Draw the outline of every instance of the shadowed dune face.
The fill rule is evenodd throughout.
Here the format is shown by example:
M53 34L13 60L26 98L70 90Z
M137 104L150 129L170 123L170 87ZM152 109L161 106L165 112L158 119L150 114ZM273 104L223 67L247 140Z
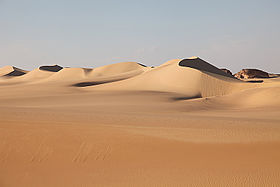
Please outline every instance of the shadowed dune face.
M245 82L254 83L263 83L265 81L261 80L250 80Z
M212 73L224 76L235 79L235 77L231 75L230 74L225 72L210 64L199 58L192 58L190 59L185 59L179 62L179 66L193 68L198 70Z
M71 86L80 87L85 87L98 85L107 83L111 82L115 82L113 81L94 81L90 82L85 82L77 83Z
M136 63L139 64L140 66L147 67L146 65L140 63Z
M3 76L21 76L27 73L25 73L25 72L17 70L16 68L15 70Z
M54 66L43 66L39 67L40 70L53 72L57 72L63 69L63 67L56 65L52 65Z
M129 77L124 77L126 78L117 78L105 80L96 81L82 82L77 83L72 85L72 86L77 87L85 87L98 85L102 84L115 82L127 79Z

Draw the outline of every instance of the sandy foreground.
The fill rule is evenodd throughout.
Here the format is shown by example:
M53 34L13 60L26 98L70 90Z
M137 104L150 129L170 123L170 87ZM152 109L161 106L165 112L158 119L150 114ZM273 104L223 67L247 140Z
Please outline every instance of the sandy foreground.
M93 69L65 68L57 72L39 68L20 76L0 78L0 187L42 187L65 186L69 187L104 186L234 186L254 187L280 186L280 78L264 79L263 83L246 83L226 75L202 60L194 58L187 60L173 60L154 68L145 67L136 63L120 63ZM0 71L4 75L15 70L11 67L3 67Z

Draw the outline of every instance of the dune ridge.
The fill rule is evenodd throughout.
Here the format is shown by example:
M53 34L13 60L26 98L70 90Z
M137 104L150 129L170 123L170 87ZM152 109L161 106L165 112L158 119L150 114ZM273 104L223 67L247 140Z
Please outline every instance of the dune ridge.
M147 67L143 65L136 62L119 62L121 63L117 63L103 66L95 68L89 73L88 77L92 78L103 77L109 77L127 74L135 74L135 75L139 74L143 72L147 69Z
M67 86L82 87L86 90L99 90L132 91L148 91L167 92L180 94L187 98L194 98L207 97L230 94L245 89L259 87L261 84L247 82L238 80L233 76L221 70L198 57L192 57L188 59L176 59L168 61L157 67L151 68L135 62L124 62L107 65L90 69L91 68L64 68L58 65L46 66L42 66L23 75L4 82L2 84L30 83L35 84L57 84ZM1 71L11 72L12 67L7 67Z
M57 72L49 71L42 70L39 68L37 68L29 72L22 76L14 78L13 80L17 80L25 82L31 81L29 82L40 80L38 79L43 79L48 77L52 75Z
M94 68L64 68L58 71L52 75L41 80L35 83L45 83L52 82L53 84L57 83L58 84L71 85L79 87L91 86L101 84L127 79L142 73L148 68L136 62L120 62L122 63L117 63L103 66Z
M212 65L196 57L191 59L183 59L185 60L175 59L167 62L160 66L151 69L139 75L126 80L121 81L89 88L87 89L98 90L137 90L167 92L171 92L181 94L186 97L193 98L206 97L229 94L239 90L251 88L258 86L255 84L246 83L237 79L231 75L224 72Z
M54 74L47 78L43 80L43 82L47 82L51 81L58 82L67 82L78 81L86 78L88 74L92 71L92 69L76 68L63 68L63 69Z

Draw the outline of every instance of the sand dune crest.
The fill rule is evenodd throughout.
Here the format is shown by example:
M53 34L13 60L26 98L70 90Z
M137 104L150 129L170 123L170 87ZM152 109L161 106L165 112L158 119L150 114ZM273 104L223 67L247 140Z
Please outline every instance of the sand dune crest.
M13 66L5 66L1 68L0 69L0 76L12 76L10 77L16 76L20 76L26 74L28 71L23 70L15 67Z
M117 63L108 65L95 68L94 68L92 72L90 72L88 76L91 77L104 77L117 75L130 72L135 71L143 72L144 71L146 67L136 62L120 62L122 63Z

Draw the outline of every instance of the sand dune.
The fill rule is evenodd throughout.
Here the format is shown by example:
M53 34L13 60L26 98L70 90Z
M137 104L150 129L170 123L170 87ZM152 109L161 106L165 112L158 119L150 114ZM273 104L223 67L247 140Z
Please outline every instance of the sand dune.
M55 72L42 70L41 71L39 68L35 69L20 77L13 79L16 80L27 82L38 81L39 79L43 79L48 77L52 75L57 72Z
M91 69L87 68L65 68L61 70L47 78L35 83L46 83L50 82L61 84L61 83L75 86L80 87L89 86L107 83L127 79L140 74L150 68L148 68L135 62L123 62L104 66Z
M135 71L142 72L146 69L145 66L142 65L138 63L134 62L120 62L122 63L117 63L104 66L96 68L95 67L91 73L89 73L89 77L104 77L117 75L129 72Z
M92 71L92 69L78 68L65 68L47 78L42 81L45 82L50 82L48 81L55 82L67 82L80 81L86 78L88 74Z
M73 83L73 86L82 87L97 85L102 84L119 81L122 80L131 78L151 69L151 68L145 66L135 62L120 62L122 63L118 63L104 66L95 68L91 71L87 73L85 78L79 82L75 83Z
M248 80L258 82L247 82L239 80L225 73L207 62L195 57L187 59L175 59L153 68L143 66L135 62L123 62L92 69L78 68L64 68L57 66L46 66L40 67L23 75L0 80L0 187L37 186L47 187L52 186L114 186L118 187L143 186L250 186L259 187L280 185L280 77ZM15 70L11 65L0 69L1 77Z
M20 76L25 74L29 71L27 71L11 66L5 66L1 68L0 69L0 76Z
M1 68L0 69L0 76L3 76L12 72L13 70L14 72L13 66L5 66Z
M256 86L256 83L255 85L243 82L238 80L234 77L224 72L210 64L198 58L193 58L189 59L181 60L174 59L176 60L169 61L158 67L152 69L140 75L127 80L122 81L110 84L101 85L90 89L103 90L128 90L132 91L141 90L148 91L171 92L181 94L188 98L205 97L229 94L241 89L245 89Z

